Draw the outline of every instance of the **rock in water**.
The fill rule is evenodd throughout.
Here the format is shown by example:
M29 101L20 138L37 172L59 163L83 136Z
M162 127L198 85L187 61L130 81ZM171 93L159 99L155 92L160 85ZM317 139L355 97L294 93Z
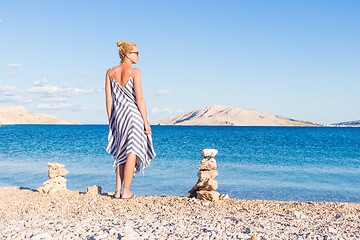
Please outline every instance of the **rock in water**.
M101 186L97 186L95 185L91 187L88 187L86 191L84 192L87 194L101 194L102 189Z
M203 157L205 158L207 157L214 158L218 152L218 150L214 149L205 149L200 152Z
M197 191L197 199L209 201L213 201L215 202L219 200L220 193L219 195L219 193L215 191L211 191L201 190L202 191Z

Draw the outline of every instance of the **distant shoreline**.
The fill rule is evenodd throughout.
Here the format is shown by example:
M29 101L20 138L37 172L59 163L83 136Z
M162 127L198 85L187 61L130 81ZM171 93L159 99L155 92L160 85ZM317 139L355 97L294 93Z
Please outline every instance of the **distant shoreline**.
M360 126L342 125L320 125L320 124L317 126L240 126L222 125L184 125L168 124L170 125L162 124L151 124L151 126L175 126L184 127L188 126L207 127L281 127L279 128L285 127L298 128L296 127L303 128L312 128L327 127L331 128L338 127L360 127Z
M356 128L360 127L360 126L354 125L328 125L308 126L241 126L221 125L182 125L168 124L170 125L162 124L149 124L152 126L166 126L187 127L253 127L257 127L284 128L288 127L291 128ZM108 126L108 124L92 124L94 123L89 124L83 123L79 123L81 124L0 124L0 126L16 126L14 125L21 126Z
M29 125L27 124L34 125L39 125L37 124L46 125L58 124L65 125L78 125L81 123L76 121L63 119L47 114L41 114L31 113L26 110L23 106L19 105L12 106L11 104L7 106L0 106L0 125L15 125L20 124Z
M245 108L221 105L211 105L213 106L208 106L202 109L185 112L177 116L151 122L152 125L179 125L212 126L299 126L303 127L308 126L324 127L325 126L333 127L342 126L340 127L349 126L354 127L360 126L360 121L339 122L330 124L321 124L307 121L284 117L274 114L272 114L261 111Z

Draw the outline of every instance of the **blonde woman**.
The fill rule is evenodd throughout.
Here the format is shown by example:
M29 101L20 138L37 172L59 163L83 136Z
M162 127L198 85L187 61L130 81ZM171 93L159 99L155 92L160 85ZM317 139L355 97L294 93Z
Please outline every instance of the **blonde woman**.
M141 75L140 70L130 65L138 63L139 53L137 46L133 43L129 42L118 41L119 53L121 60L121 64L107 70L106 77L105 91L106 93L106 106L109 122L109 130L107 152L114 156L114 162L113 166L116 166L116 188L113 197L127 199L137 197L130 191L130 187L134 174L140 171L141 163L143 169L149 166L151 161L156 155L153 148L151 133L151 128L148 120L145 103L141 86Z

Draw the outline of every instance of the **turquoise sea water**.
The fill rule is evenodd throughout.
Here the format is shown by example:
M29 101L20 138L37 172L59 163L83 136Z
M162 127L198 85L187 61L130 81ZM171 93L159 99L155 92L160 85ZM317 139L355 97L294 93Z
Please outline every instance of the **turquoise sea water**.
M217 156L219 193L227 193L233 198L276 200L360 202L360 128L264 127L168 126L152 126L154 146L157 155L150 167L145 169L145 178L139 172L133 180L132 191L138 195L173 195L186 196L188 191L197 181L197 167L201 159L200 151L205 148L214 148L220 150ZM47 162L59 162L65 164L70 173L66 176L68 189L73 190L85 191L88 186L101 185L104 192L113 192L115 185L115 174L112 165L114 158L105 151L108 131L107 125L82 125L78 126L48 125L12 125L14 126L0 126L0 186L21 186L35 189L47 180Z

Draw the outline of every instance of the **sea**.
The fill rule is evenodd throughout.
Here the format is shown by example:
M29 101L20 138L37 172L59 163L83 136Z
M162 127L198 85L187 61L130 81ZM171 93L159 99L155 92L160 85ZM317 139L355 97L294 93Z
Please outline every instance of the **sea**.
M139 196L187 196L187 193L197 181L197 168L202 158L200 151L206 148L218 149L218 153L215 158L217 162L219 175L215 178L218 182L218 192L228 194L230 198L246 199L277 200L281 201L350 202L360 203L360 128L320 127L245 127L223 126L152 126L154 148L157 155L149 167L144 169L144 177L140 171L132 181L131 191ZM95 185L101 186L103 192L115 192L115 170L112 156L106 152L108 129L108 125L6 125L0 127L0 186L18 186L35 189L48 179L47 172L47 162L56 162L64 164L69 172L66 176L68 189L84 192L87 187Z

